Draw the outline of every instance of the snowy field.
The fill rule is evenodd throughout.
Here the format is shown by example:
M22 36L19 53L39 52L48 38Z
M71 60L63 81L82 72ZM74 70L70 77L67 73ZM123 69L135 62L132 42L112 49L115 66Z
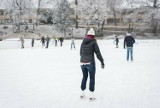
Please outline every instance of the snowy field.
M134 62L126 62L126 51L123 47L123 40L120 40L120 47L115 49L115 44L113 44L113 40L97 40L103 57L105 61L105 69L101 69L100 63L96 58L96 81L95 92L96 100L91 102L88 98L81 100L80 97L80 86L82 75L80 67L79 58L80 60L79 51L80 45L83 40L76 40L76 50L70 50L70 40L64 40L64 44L63 47L58 46L56 47L51 43L48 49L42 48L39 39L35 43L35 47L33 48L30 47L30 40L25 40L25 48L23 49L20 48L20 42L15 39L13 40L0 41L0 108L160 108L160 64L160 40L138 40L134 46ZM88 95L88 85L87 88L86 95Z

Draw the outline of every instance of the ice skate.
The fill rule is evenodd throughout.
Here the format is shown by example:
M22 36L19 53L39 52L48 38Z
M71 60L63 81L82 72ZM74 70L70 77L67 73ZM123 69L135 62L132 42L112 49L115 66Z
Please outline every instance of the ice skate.
M94 95L94 94L95 93L90 91L89 98L90 101L94 101L96 99Z
M81 91L81 93L80 98L83 99L85 98L85 91Z

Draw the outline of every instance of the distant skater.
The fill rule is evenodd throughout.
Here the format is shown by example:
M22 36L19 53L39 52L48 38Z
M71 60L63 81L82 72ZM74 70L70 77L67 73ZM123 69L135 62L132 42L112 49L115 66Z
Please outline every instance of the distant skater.
M49 36L47 34L46 41L46 48L48 48L50 40Z
M63 44L63 40L65 40L61 37L59 38L60 44L61 47Z
M24 40L21 36L20 39L21 43L21 47L23 50L24 46Z
M34 47L34 38L32 38L31 42L31 46Z
M55 37L54 39L55 43L55 46L57 46L58 39Z
M72 36L71 41L71 51L73 46L75 50L75 40Z
M135 42L135 40L131 34L132 33L126 33L126 36L124 40L124 50L127 46L127 61L129 61L129 57L132 62L133 60L133 45Z
M45 47L45 37L43 35L41 38L42 48Z
M118 42L119 44L119 39L117 35L115 36L116 48L118 48L119 47Z

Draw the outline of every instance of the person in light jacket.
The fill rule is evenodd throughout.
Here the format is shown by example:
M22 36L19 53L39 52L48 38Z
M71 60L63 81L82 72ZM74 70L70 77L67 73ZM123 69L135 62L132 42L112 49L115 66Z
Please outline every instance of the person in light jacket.
M72 36L71 41L71 51L73 46L75 50L76 49L75 46L75 40Z

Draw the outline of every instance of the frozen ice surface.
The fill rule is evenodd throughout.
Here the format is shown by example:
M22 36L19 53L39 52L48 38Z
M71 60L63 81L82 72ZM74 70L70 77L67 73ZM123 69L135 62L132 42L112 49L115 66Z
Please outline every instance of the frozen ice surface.
M120 40L120 47L115 49L115 44L113 44L113 40L97 40L98 43L105 62L105 69L101 69L100 63L96 58L96 79L95 92L96 100L92 102L86 99L81 101L80 96L80 86L82 75L80 67L80 59L79 50L82 40L75 40L76 46L76 50L70 50L71 40L64 40L64 43L62 47L58 46L56 47L51 43L48 49L42 48L39 40L35 40L35 47L31 48L30 40L25 40L25 48L23 49L20 48L20 41L14 40L8 40L4 41L0 41L0 108L160 108L159 99L160 101L160 49L160 40L138 40L134 46L134 62L126 62L126 51L123 47L123 40ZM86 95L88 92L88 84L87 86Z

